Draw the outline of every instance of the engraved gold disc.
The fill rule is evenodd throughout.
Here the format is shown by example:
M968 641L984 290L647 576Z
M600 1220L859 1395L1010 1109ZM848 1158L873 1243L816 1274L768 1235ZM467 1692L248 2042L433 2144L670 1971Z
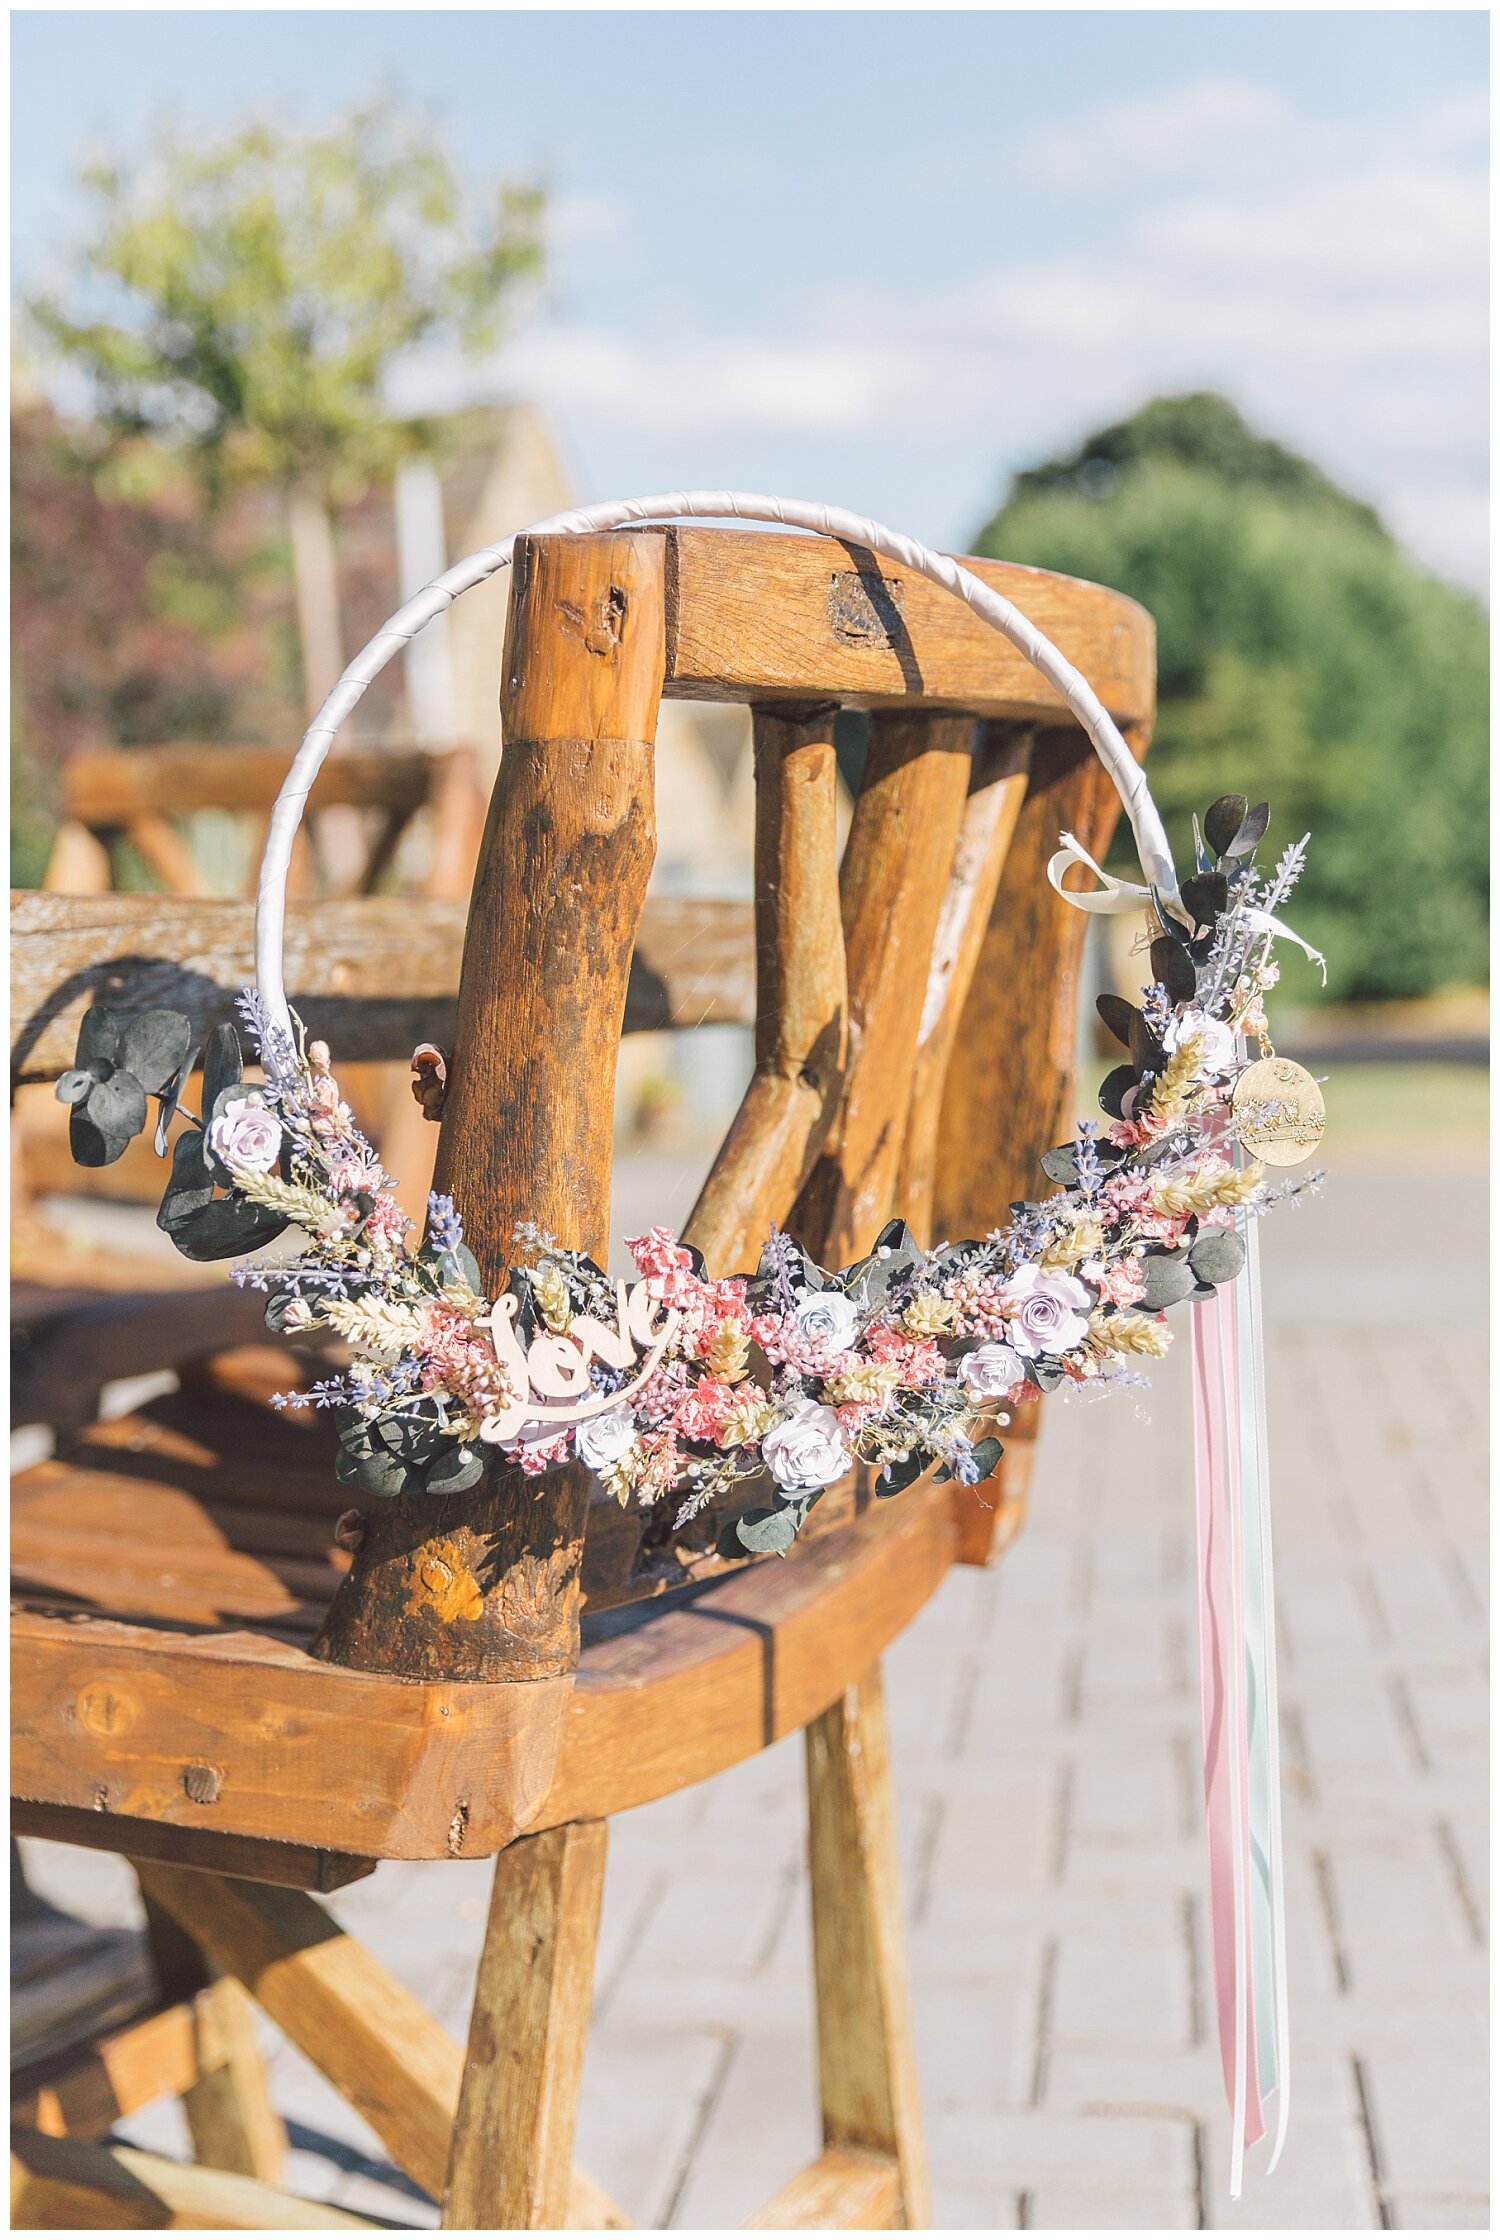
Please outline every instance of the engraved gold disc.
M1238 1134L1246 1150L1268 1166L1293 1166L1309 1158L1320 1145L1325 1126L1325 1106L1318 1084L1303 1066L1284 1057L1272 1056L1252 1062L1236 1080L1231 1102Z

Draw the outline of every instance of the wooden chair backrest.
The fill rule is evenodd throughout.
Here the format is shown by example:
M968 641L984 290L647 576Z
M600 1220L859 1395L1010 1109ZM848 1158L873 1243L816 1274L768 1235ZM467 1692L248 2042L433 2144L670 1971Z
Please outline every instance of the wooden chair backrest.
M756 722L756 1073L685 1230L717 1273L750 1265L772 1221L787 1225L824 1264L845 1264L868 1248L904 1193L915 1227L1005 1218L984 1187L1020 1169L1030 1185L1066 1104L1083 921L1045 889L1040 864L1061 819L1102 846L1113 821L1112 789L1083 737L1030 667L955 600L863 554L801 538L687 530L525 539L517 548L502 678L503 757L475 876L435 1184L454 1193L487 1285L503 1283L524 1220L603 1258L608 1242L616 1052L654 849L653 735L662 694L750 701ZM321 1637L338 1662L395 1659L398 1670L482 1677L566 1669L576 1655L579 1579L592 1478L573 1464L537 1482L501 1472L445 1537L435 1566L412 1518L376 1516ZM1153 695L1152 625L1137 607L1099 588L980 562L1092 677L1143 750ZM834 714L850 701L872 708L871 741L841 870L836 863ZM480 1618L446 1628L425 1582L463 1570L496 1583ZM1000 875L1018 838L1027 892L1011 929L992 933ZM962 1047L979 966L1004 979L1005 1002L981 992L985 1044ZM673 1527L650 1521L636 1558L643 1586ZM968 1069L990 1105L980 1117L947 1082ZM526 1582L525 1639L514 1626L516 1580ZM1006 1140L1018 1115L1030 1140Z

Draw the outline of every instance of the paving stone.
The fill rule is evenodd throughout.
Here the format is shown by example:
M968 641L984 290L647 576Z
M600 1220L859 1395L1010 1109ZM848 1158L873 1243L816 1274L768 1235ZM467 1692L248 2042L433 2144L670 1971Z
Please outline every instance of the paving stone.
M1278 1552L1294 2094L1291 2139L1273 2178L1253 2149L1241 2202L1227 2201L1228 2127L1211 2005L1198 1775L1187 1347L1162 1364L1144 1421L1129 1407L1054 1406L1045 1420L1028 1528L996 1571L955 1571L885 1660L916 2041L939 2229L1175 2229L1204 2219L1223 2230L1475 2229L1486 2223L1486 1572L1483 1304L1473 1176L1366 1165L1267 1236L1268 1346ZM720 2230L741 2223L818 2148L801 1744L795 1736L709 1783L613 1823L579 2159L641 2221ZM461 2035L487 1910L490 1864L391 1865L334 1897L332 1910ZM301 2057L268 2028L273 2093L299 2127L286 2174L296 2190L427 2229L437 2211L404 2191L376 2137ZM90 1921L139 1920L133 1876L107 1855L26 1843L35 1887ZM164 2103L120 2128L161 2152L187 2151L181 2109ZM1391 1269L1369 1243L1378 1232L1412 1240L1395 1329ZM1445 1263L1429 1244L1435 1203L1476 1250ZM656 1174L637 1214L661 1217Z
M1064 2186L1045 2185L1024 2198L1026 2229L1060 2231L1095 2229L1130 2230L1197 2229L1198 2207L1194 2194L1178 2189L1082 2191Z
M1139 1942L1121 1937L1073 1937L1061 1940L1048 2012L1048 2030L1052 2043L1122 2046L1138 2052L1187 2045L1192 2037L1189 1959L1181 1939L1171 1943Z
M1488 2092L1482 2059L1458 2063L1440 2059L1440 2047L1404 2051L1393 2046L1365 2053L1363 2060L1378 2162L1384 2184L1394 2192L1482 2194L1488 2184Z
M1206 2128L1203 2144L1204 2193L1208 2222L1212 2229L1275 2230L1377 2228L1382 2221L1362 2130L1356 2121L1332 2124L1294 2114L1285 2152L1274 2174L1265 2173L1270 2143L1264 2140L1246 2154L1243 2192L1237 2203L1228 2194L1230 2126L1222 2105Z
M1010 2112L987 2117L939 2111L929 2122L930 2153L956 2181L1033 2188L1049 2182L1105 2189L1192 2187L1194 2170L1192 2126L1171 2118L1055 2115L1044 2111Z
M1425 2196L1401 2194L1388 2203L1393 2228L1418 2231L1442 2231L1464 2229L1490 2229L1491 2222L1488 2196Z

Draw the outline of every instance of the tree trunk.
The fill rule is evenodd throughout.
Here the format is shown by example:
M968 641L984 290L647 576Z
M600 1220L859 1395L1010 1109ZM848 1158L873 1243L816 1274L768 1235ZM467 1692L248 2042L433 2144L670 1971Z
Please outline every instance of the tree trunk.
M298 486L288 494L288 516L292 550L298 629L303 661L307 710L310 720L339 677L344 665L336 556L331 515L325 499L308 486Z

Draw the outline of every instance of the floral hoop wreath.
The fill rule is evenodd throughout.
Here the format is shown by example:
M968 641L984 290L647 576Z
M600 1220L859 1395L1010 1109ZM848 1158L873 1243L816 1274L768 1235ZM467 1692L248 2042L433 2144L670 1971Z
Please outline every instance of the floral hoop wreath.
M754 1273L717 1279L663 1227L627 1241L638 1277L613 1281L587 1257L525 1223L506 1290L489 1300L451 1197L431 1196L426 1236L414 1246L390 1181L339 1093L325 1045L309 1041L288 1006L282 976L287 866L310 788L339 728L388 661L461 594L510 563L517 537L462 560L402 608L349 666L301 742L271 817L257 894L256 985L239 999L265 1078L247 1086L235 1027L216 1028L199 1059L184 1015L87 1013L74 1068L57 1083L81 1164L117 1159L157 1099L159 1153L189 1071L203 1063L203 1110L176 1139L159 1225L195 1260L256 1254L292 1226L307 1240L290 1260L249 1259L233 1276L267 1293L272 1331L345 1341L349 1367L280 1403L331 1408L339 1434L338 1476L367 1497L464 1495L500 1460L535 1475L577 1456L622 1503L678 1500L680 1525L749 1477L765 1480L764 1500L726 1528L726 1553L785 1553L822 1492L860 1462L875 1468L877 1494L897 1494L926 1471L974 1485L994 1471L1009 1406L1063 1387L1098 1391L1143 1383L1139 1364L1168 1351L1167 1308L1193 1299L1195 1368L1206 1706L1218 1686L1205 1751L1222 2047L1235 2127L1233 2191L1245 2145L1262 2134L1261 2098L1281 2086L1277 2154L1285 2134L1287 2066L1265 1452L1261 1417L1254 1217L1307 1185L1271 1186L1266 1171L1305 1159L1322 1134L1322 1098L1304 1070L1271 1053L1264 1008L1278 935L1323 962L1276 914L1302 868L1306 840L1288 846L1268 874L1255 863L1270 811L1227 795L1194 822L1194 871L1181 882L1143 771L1087 681L1025 615L955 560L840 509L727 492L679 492L559 514L521 534L580 534L691 517L771 522L864 546L960 597L1052 683L1088 735L1120 794L1146 878L1142 886L1108 877L1067 833L1047 872L1063 901L1092 913L1150 909L1152 982L1139 1007L1105 995L1099 1012L1129 1053L1100 1090L1107 1124L1089 1120L1041 1162L1054 1189L986 1237L922 1249L899 1220L854 1267L821 1270L789 1235L773 1230ZM1265 1956L1275 2012L1252 2027L1253 1985ZM1082 894L1061 883L1076 862L1100 882ZM1211 1547L1220 1511L1238 1559Z

